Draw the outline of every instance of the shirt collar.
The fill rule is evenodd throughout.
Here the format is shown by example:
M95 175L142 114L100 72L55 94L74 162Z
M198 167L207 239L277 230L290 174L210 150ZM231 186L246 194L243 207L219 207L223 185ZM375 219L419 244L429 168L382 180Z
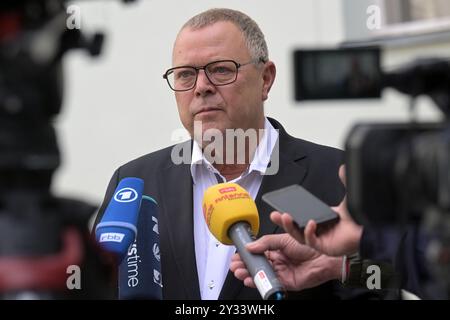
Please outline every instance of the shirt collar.
M256 171L261 172L259 173L264 174L270 161L272 153L279 135L278 131L274 129L271 123L265 117L264 131L263 135L257 148L249 168L249 172Z
M271 155L279 135L278 131L272 125L267 118L265 118L263 135L256 150L247 172L257 171L261 174L264 174L270 161ZM220 174L205 157L198 143L194 139L190 169L194 184L199 178L198 168L202 167L218 174Z

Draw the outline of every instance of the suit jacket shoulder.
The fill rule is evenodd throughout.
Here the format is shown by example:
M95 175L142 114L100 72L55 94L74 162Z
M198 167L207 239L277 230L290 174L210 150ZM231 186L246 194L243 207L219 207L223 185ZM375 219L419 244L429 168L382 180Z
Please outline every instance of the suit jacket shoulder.
M302 176L297 178L297 183L302 185L317 197L332 207L340 203L345 193L345 189L338 176L339 167L344 163L344 151L331 147L318 144L291 136L284 129L276 120L268 118L274 127L279 130L280 140L280 170L281 176L286 168L297 174ZM269 175L268 180L273 180Z
M95 226L100 220L106 207L113 195L115 189L122 178L127 177L135 177L143 179L145 182L146 194L151 195L157 199L160 191L152 187L157 185L151 182L151 178L157 176L159 172L175 165L172 160L172 153L175 146L179 152L176 156L178 159L185 156L182 152L190 150L192 146L192 142L189 140L176 145L173 145L139 157L128 162L116 169L111 178L104 197L102 204L99 209L95 222Z

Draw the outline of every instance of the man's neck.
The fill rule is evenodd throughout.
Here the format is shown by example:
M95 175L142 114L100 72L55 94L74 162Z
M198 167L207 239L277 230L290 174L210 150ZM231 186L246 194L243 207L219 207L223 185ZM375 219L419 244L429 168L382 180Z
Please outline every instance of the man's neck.
M215 164L214 166L226 180L226 181L230 181L242 175L243 172L248 168L249 164Z
M237 138L232 136L233 142L232 146L233 154L228 159L227 154L228 149L227 146L226 134L219 149L216 145L212 148L213 152L208 153L215 159L208 159L210 162L220 173L228 181L232 180L242 175L247 169L252 161L263 135L263 131L265 127L263 117L262 123L258 129L254 129L256 134L255 139L250 139L244 138L244 145L239 144ZM215 141L211 143L214 145Z
M228 181L232 180L242 175L249 166L253 158L260 140L258 136L257 141L257 145L251 146L250 147L246 140L245 148L239 149L235 146L231 159L228 160L225 146L221 149L225 152L217 154L214 151L214 155L217 156L216 161L211 161L211 163L220 173Z

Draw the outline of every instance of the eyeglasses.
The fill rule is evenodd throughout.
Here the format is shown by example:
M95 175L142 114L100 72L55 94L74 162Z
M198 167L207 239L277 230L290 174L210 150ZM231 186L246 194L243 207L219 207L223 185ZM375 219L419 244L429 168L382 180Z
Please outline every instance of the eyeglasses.
M206 76L211 83L216 86L221 86L230 84L236 81L239 68L240 68L246 65L257 63L264 63L265 61L263 58L250 60L249 62L240 64L232 60L223 60L211 62L202 67L186 66L175 67L167 70L163 77L167 82L170 88L175 91L187 91L192 89L195 87L198 77L199 70L204 70Z

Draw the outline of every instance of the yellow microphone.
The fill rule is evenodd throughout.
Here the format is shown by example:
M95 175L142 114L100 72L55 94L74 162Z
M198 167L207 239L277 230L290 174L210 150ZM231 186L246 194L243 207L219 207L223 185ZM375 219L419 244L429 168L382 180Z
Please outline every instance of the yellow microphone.
M264 300L282 300L284 297L284 289L275 274L270 264L264 255L250 253L244 246L254 240L259 231L259 217L256 205L249 193L239 185L235 183L222 183L210 187L205 191L203 201L203 213L210 232L222 243L228 245L234 244L253 279L258 290Z

